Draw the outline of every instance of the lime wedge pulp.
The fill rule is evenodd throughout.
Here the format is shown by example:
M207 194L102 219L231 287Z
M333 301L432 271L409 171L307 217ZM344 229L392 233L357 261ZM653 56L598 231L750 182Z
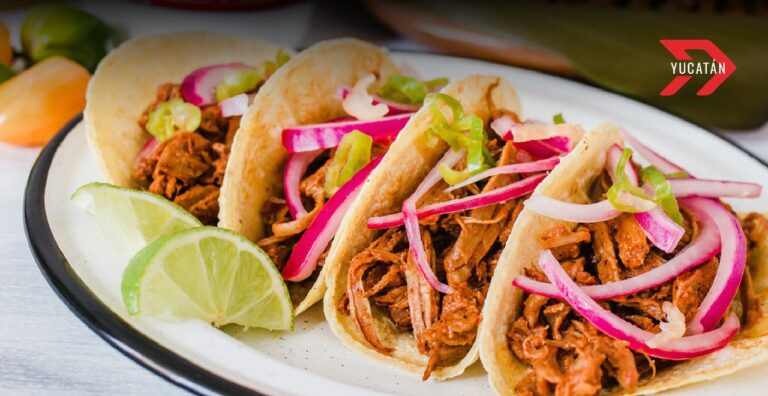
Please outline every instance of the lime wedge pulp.
M199 220L179 206L156 194L138 190L118 187L104 183L90 183L81 187L73 194L71 199L86 212L108 238L133 253L163 235L175 232L184 229L202 226Z
M151 243L134 256L123 273L122 284L123 299L129 313L156 316L168 313L178 317L201 319L218 327L229 324L278 330L292 329L294 320L293 309L287 288L282 278L267 254L247 239L231 231L214 227L199 227L164 236Z

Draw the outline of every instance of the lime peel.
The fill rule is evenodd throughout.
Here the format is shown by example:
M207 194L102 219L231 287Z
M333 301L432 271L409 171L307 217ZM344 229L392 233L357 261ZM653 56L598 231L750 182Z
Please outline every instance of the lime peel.
M125 305L130 315L146 314L159 315L169 311L176 316L198 318L219 327L230 323L248 327L259 327L271 330L288 330L293 328L294 320L293 309L287 287L267 254L257 246L240 235L228 230L209 226L184 230L159 238L136 254L124 272L121 289ZM207 262L206 257L215 258L214 262ZM191 244L196 244L199 249L191 249ZM198 262L203 263L204 270L198 267Z

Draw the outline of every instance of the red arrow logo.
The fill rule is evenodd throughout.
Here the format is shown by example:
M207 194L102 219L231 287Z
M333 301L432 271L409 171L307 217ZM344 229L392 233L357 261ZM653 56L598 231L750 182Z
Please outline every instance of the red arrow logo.
M713 61L724 66L724 72L717 72L713 74L709 81L700 88L696 96L707 96L711 94L736 70L736 66L711 40L699 39L697 40L660 40L660 43L677 59L683 61L692 61L692 57L688 53L689 50L702 50L712 57ZM660 93L661 96L669 96L673 95L693 77L692 75L678 75Z

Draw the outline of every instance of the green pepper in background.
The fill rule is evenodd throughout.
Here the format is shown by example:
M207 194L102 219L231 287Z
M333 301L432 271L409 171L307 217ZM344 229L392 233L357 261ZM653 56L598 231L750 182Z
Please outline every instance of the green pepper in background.
M325 187L326 196L330 198L339 188L349 180L361 169L370 162L372 146L373 141L372 137L356 130L345 135L341 140L327 171L325 181Z
M6 65L0 64L0 83L10 79L16 75L16 72L8 66Z
M76 8L60 5L47 4L34 7L28 13L23 23L21 33L22 48L31 60L35 63L49 57L59 55L70 59L80 64L88 70L93 71L100 60L106 55L110 29L106 23L91 14Z
M490 0L482 3L445 0L387 0L402 6L415 13L423 11L468 30L514 43L523 42L534 48L543 49L563 57L584 78L597 85L627 96L635 98L703 125L738 129L755 128L768 121L768 74L764 71L768 60L768 25L764 18L734 15L713 15L684 12L659 12L606 7L499 0ZM696 92L710 76L696 76L673 96L659 96L660 91L673 79L670 63L677 60L659 43L660 39L709 39L736 64L737 70L710 96L697 96ZM709 61L701 51L690 51L694 61Z

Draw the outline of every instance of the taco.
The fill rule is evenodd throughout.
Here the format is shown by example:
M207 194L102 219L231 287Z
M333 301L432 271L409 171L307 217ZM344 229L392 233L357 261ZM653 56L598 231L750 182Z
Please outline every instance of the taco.
M252 96L259 92L275 70L288 60L292 51L256 40L209 33L186 32L151 36L130 40L111 52L99 65L89 85L84 116L89 142L98 164L107 180L119 186L140 188L159 194L183 207L206 224L217 224L219 216L219 196L227 167L240 159L230 160L233 141L239 130L240 119ZM246 182L257 185L259 180L255 174Z
M475 75L466 77L429 96L395 141L344 220L326 260L328 289L324 301L325 314L332 330L348 347L378 361L428 378L443 379L459 375L478 358L476 334L483 321L481 311L494 269L525 198L559 160L560 150L567 151L580 136L580 128L573 125L540 125L519 122L520 107L516 91L500 77ZM533 151L545 157L536 159Z
M594 395L599 393L650 394L692 383L713 379L768 360L768 342L766 256L768 220L756 212L739 218L720 198L758 197L762 188L756 184L696 179L613 125L605 124L588 134L537 188L519 216L491 285L483 312L486 323L479 334L481 359L489 373L491 385L501 395ZM643 168L624 140L650 165Z
M231 158L238 159L227 171L222 190L221 225L243 234L264 249L282 273L294 303L296 313L300 313L322 299L325 289L325 256L338 227L367 177L420 104L427 92L444 81L438 80L424 82L416 78L401 75L385 50L371 44L352 39L338 39L319 43L301 52L268 80L242 120L240 133L235 137Z

